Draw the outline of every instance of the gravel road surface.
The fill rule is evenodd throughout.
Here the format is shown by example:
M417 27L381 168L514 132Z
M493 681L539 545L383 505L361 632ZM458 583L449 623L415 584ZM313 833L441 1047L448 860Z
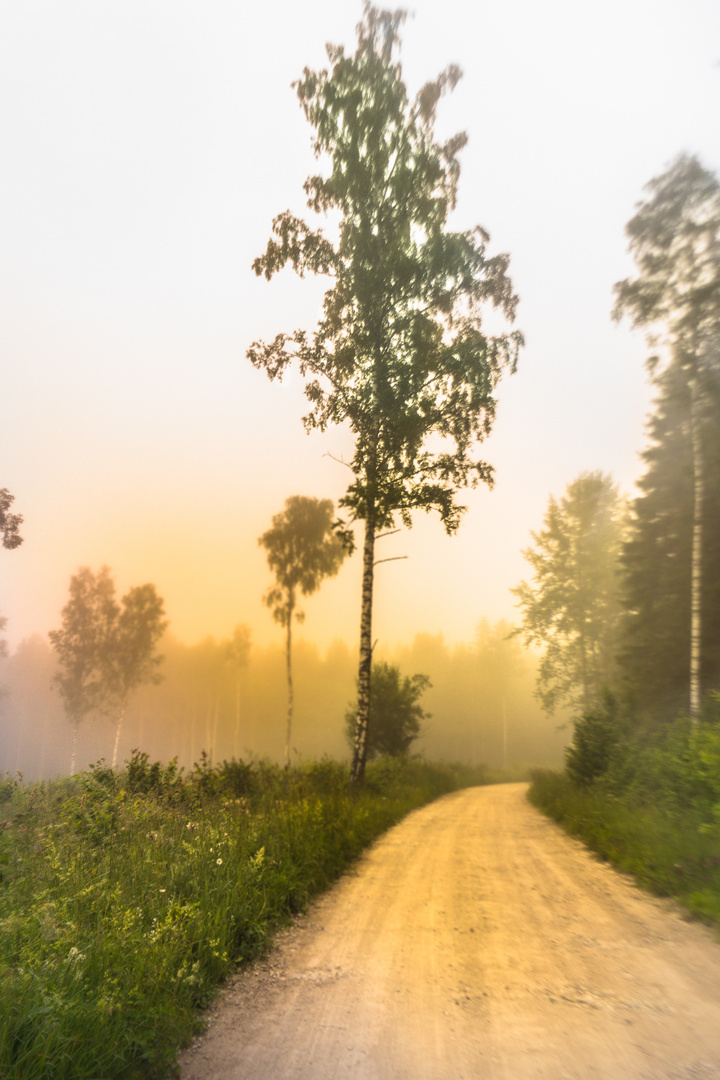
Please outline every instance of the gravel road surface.
M650 898L563 833L526 802L524 784L511 784L458 791L412 814L378 841L353 869L279 940L269 957L234 978L211 1013L208 1033L181 1056L181 1080L545 1080L701 1080L720 1079L720 943L708 928L685 921L673 903Z

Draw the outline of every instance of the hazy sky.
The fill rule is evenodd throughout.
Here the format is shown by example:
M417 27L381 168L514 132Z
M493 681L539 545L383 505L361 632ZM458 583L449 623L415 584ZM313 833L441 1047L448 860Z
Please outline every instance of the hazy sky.
M249 264L264 250L274 215L289 207L303 212L302 182L314 166L308 128L289 84L307 67L324 66L326 40L352 46L361 3L336 0L252 4L238 0L2 0L0 7L0 486L9 487L25 520L23 547L0 553L0 611L8 617L8 641L57 627L71 574L81 565L112 567L121 591L148 580L157 584L175 633L188 642L250 622L259 641L280 633L259 601L271 578L256 540L291 493L339 498L350 475L331 458L349 450L340 430L308 438L299 423L305 403L298 377L273 385L244 358L252 340L315 324L324 284L285 272L270 284L253 276ZM527 337L517 373L499 386L497 421L483 454L496 468L496 488L468 493L468 510L458 536L447 539L437 518L420 517L413 531L383 541L382 554L410 557L378 568L374 635L389 644L428 630L454 641L470 639L480 618L515 617L510 589L527 573L520 552L541 522L548 499L584 470L608 470L628 492L638 475L649 401L642 337L611 323L612 285L631 271L623 229L645 184L681 151L696 153L708 168L720 170L720 4L715 0L544 0L418 0L404 32L403 67L411 91L455 61L465 77L441 107L438 132L468 131L455 227L482 224L491 234L490 254L507 251L520 303L517 324ZM308 606L304 635L324 646L337 636L357 641L361 558L358 553Z

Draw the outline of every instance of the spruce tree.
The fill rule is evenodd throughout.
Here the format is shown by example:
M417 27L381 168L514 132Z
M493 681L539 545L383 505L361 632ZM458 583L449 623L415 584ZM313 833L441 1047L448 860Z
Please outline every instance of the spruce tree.
M688 482L692 489L692 535L689 588L690 651L688 669L688 702L691 715L698 716L701 700L704 579L703 552L705 548L707 464L703 450L703 428L712 409L706 395L707 384L720 368L720 182L692 156L680 155L665 172L647 185L648 196L626 228L637 269L637 277L616 283L615 318L628 314L634 326L646 328L649 345L664 348L677 376L682 376L687 390L692 470ZM661 369L655 352L647 361L653 374Z
M688 705L688 674L691 656L691 600L694 502L691 392L681 365L671 363L657 379L658 395L649 426L650 444L643 454L646 469L638 484L641 494L632 504L631 531L622 556L624 617L620 658L622 672L639 706L660 718L671 716ZM701 696L720 686L720 372L704 370L700 396L704 409L699 431L704 467L705 494L701 562L703 569L700 600L703 614L699 653Z

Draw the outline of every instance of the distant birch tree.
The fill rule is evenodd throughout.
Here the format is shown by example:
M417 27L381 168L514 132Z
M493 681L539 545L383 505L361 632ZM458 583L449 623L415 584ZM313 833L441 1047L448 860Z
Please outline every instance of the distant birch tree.
M157 669L163 658L155 654L156 645L166 626L163 603L152 584L132 588L117 605L115 584L108 567L104 565L96 575L89 567L82 568L70 580L70 597L62 612L62 626L48 635L58 657L59 669L52 681L58 688L73 734L70 773L75 773L79 724L92 714L115 715L116 727L112 764L115 768L121 729L130 696L142 683L159 681Z
M116 731L112 759L112 769L116 767L121 731L131 696L140 685L147 683L158 683L162 678L158 669L164 658L156 653L156 647L168 624L164 617L164 604L151 583L132 588L122 599L113 634L101 662L105 672L107 694L106 701L116 713Z
M268 563L275 575L276 583L264 596L264 602L270 609L274 618L286 630L286 666L288 697L285 750L285 765L289 769L294 702L292 666L292 620L304 621L304 612L298 608L299 597L310 595L318 590L323 580L337 573L347 553L347 545L333 530L333 501L293 495L286 500L284 511L272 517L272 527L259 538L258 542L266 551Z
M58 656L59 669L52 681L59 691L72 732L70 775L75 773L79 725L87 716L99 711L107 696L107 675L102 659L106 653L119 612L115 597L115 586L108 567L102 567L97 575L85 566L71 577L68 602L62 610L62 628L50 632L48 637Z
M691 716L698 717L701 698L703 506L705 483L701 431L708 403L702 389L708 372L720 369L720 184L716 176L702 167L696 157L682 155L663 174L648 183L649 198L638 205L638 211L625 228L637 267L637 277L616 283L614 318L629 314L633 326L648 328L648 344L666 346L672 362L683 372L689 395L689 413L693 466L693 531L691 565L689 704ZM654 353L648 361L651 372L658 371L658 357Z
M514 371L522 335L487 336L481 324L486 303L494 305L512 323L518 300L507 273L508 255L487 256L488 234L480 227L458 233L447 229L448 216L455 207L460 166L458 156L467 141L464 133L436 143L433 130L438 102L462 77L458 67L452 65L410 99L397 55L406 12L379 10L366 3L354 55L346 56L341 46L327 46L330 70L306 71L293 87L314 133L315 154L329 159L329 170L305 180L308 209L339 224L335 243L287 210L273 221L273 237L252 268L269 279L289 263L300 276L310 272L331 279L316 332L279 333L271 343L254 342L247 355L273 379L282 377L290 365L297 362L312 409L303 420L308 430L346 423L356 439L350 467L354 478L340 503L364 528L357 723L351 773L354 784L362 783L366 758L372 651L372 612L376 537L399 517L409 528L413 510L437 511L449 535L457 529L464 509L455 502L459 489L492 481L492 467L475 456L478 443L489 433L495 413L494 389L503 371Z

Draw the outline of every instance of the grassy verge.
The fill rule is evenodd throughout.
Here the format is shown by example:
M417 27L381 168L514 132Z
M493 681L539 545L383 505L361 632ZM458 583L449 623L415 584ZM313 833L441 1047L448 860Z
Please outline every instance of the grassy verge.
M592 851L633 875L639 884L658 895L676 897L696 916L720 924L720 829L708 809L689 798L677 798L679 792L665 791L666 798L650 798L648 790L613 791L601 783L584 786L573 783L567 775L548 771L535 772L528 796L531 802L561 824L567 832L582 839Z
M455 769L414 762L383 761L368 767L365 791L350 799L345 766L329 761L310 763L285 775L273 765L232 762L213 769L205 761L190 777L136 753L121 774L100 765L71 780L27 786L8 780L0 783L0 1076L5 1080L107 1080L171 1076L176 1052L201 1026L201 1011L226 975L238 964L263 952L273 931L337 877L368 843L412 809L473 780Z

